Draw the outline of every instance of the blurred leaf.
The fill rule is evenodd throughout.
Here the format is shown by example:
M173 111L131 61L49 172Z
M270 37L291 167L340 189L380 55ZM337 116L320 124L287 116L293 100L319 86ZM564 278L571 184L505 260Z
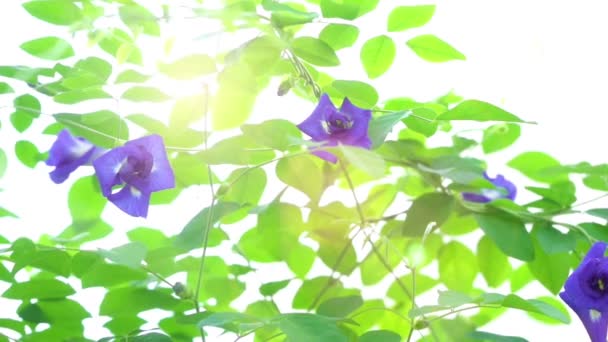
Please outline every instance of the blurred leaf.
M115 84L126 83L142 83L146 81L151 77L149 76L141 73L134 70L126 70L122 72L116 77Z
M256 125L247 124L242 126L241 129L245 135L250 137L261 145L270 147L279 150L287 150L292 145L303 139L300 131L291 121L280 119L272 119Z
M432 34L425 34L410 39L406 43L418 56L427 61L432 62L445 62L453 60L466 60L465 54L464 55L449 44Z
M548 254L565 253L569 252L575 249L576 245L576 237L571 234L566 234L562 233L551 225L549 222L534 224L533 233L543 251Z
M481 273L489 286L494 288L498 287L506 281L511 273L512 268L507 257L488 236L483 236L479 241L477 247L477 259Z
M159 64L159 71L174 79L181 80L189 80L197 78L201 76L216 72L216 68L215 61L207 55L203 54L194 54L182 57L170 63L163 63Z
M320 0L319 3L324 18L339 18L347 20L353 20L375 9L379 1L380 0Z
M128 316L130 314L135 314L152 309L159 309L170 310L177 306L180 301L171 294L171 290L167 289L149 289L131 286L112 289L106 293L100 306L99 314L112 317Z
M528 263L528 267L532 275L546 288L551 292L556 295L559 293L568 276L570 268L570 254L566 252L549 254L544 252L541 248L538 242L535 242L534 259Z
M452 210L454 200L452 196L441 193L427 193L429 194L424 194L415 199L408 211L408 214L402 228L403 235L408 236L423 236L432 222L437 227L441 226L448 218Z
M115 263L131 267L135 269L139 269L142 261L146 257L147 251L145 245L139 242L131 242L108 250L100 249L99 253L108 259Z
M290 186L305 193L309 197L313 203L317 203L323 192L324 188L322 181L323 177L323 173L318 164L313 159L314 157L307 155L299 155L279 160L276 166L276 172L277 176L281 181Z
M65 59L74 56L74 50L68 41L57 37L44 37L26 42L20 45L21 49L30 54L36 57L43 59L54 61Z
M564 302L554 297L550 296L543 296L536 299L536 300L544 302L556 308L562 312L564 316L570 319L570 315L568 310L565 306ZM552 317L537 313L533 312L527 312L530 317L545 324L552 325L561 325L562 322Z
M83 89L78 89L70 91L63 92L56 95L53 98L55 102L65 104L75 104L86 101L90 100L101 99L107 99L112 98L112 96L97 86L87 88Z
M14 91L14 90L8 83L4 82L0 82L0 95L3 94L13 93Z
M406 112L394 112L396 113L385 114L375 117L370 121L368 130L368 134L372 143L372 149L379 147L384 141L387 135L392 131L394 126L400 122L401 120L410 114Z
M548 183L551 183L562 180L567 179L567 176L558 174L552 174L545 171L550 168L561 166L561 164L554 158L542 152L524 152L510 160L507 164L508 166L517 170L529 178L536 181Z
M39 19L52 24L61 25L72 25L80 21L82 17L81 9L72 2L60 0L34 0L23 4L23 6L29 14Z
M38 99L32 95L26 94L15 98L13 101L13 105L16 111L12 113L10 117L10 121L15 129L20 132L24 132L32 123L34 119L39 117L41 113L41 105Z
M76 182L74 182L68 193L68 204L73 222L77 223L82 222L87 222L97 220L100 216L107 202L106 198L102 196L97 178L94 176L89 176L78 179Z
M359 337L358 342L399 342L403 339L400 335L394 332L386 330L375 330L373 331L369 331Z
M131 337L128 339L134 342L170 342L174 341L172 338L166 335L159 333L151 332L153 333L147 333L147 334Z
M329 45L332 49L337 50L352 46L356 41L359 35L359 30L356 26L352 25L344 24L329 24L319 33L319 39L320 39Z
M458 291L467 292L472 290L473 282L478 272L476 256L464 245L456 241L451 241L440 249L438 258L439 270L439 279L445 284L447 288Z
M474 340L478 340L488 342L527 342L529 341L521 337L513 336L500 335L492 333L480 331L475 331L470 334L470 337Z
M49 299L62 298L74 294L75 292L72 287L56 279L33 279L24 282L14 283L3 293L3 297L11 299L19 299L23 300L35 298L40 299Z
M530 261L534 259L535 255L532 240L522 221L513 216L501 214L487 215L489 214L476 214L475 217L480 227L488 237L492 239L496 244L506 255L525 261Z
M106 148L112 148L117 144L117 139L124 140L128 140L129 131L125 122L116 114L110 111L104 110L95 112L83 114L74 114L62 113L53 115L57 121L61 123L68 128L76 136L84 137L92 143L98 146Z
M336 66L340 64L340 62L335 52L330 45L319 39L311 37L300 37L293 40L293 41L291 46L295 55L314 65L321 66Z
M500 108L486 102L475 100L467 100L460 103L455 107L448 111L438 116L436 120L468 120L484 122L489 121L519 122L523 122L520 118Z
M308 313L291 313L282 315L273 319L278 322L279 327L285 334L290 342L308 342L312 341L325 342L346 342L348 341L343 332L339 329L335 320L327 317Z
M16 141L15 148L15 152L17 157L22 164L30 168L34 168L39 161L41 161L42 156L37 147L33 143L24 140Z
M233 171L226 180L224 185L218 189L219 197L225 202L229 202L236 203L242 206L250 205L249 206L257 205L265 189L267 179L265 171L261 168L256 168L252 169L248 168L241 168Z
M506 123L504 124L499 124L493 125L484 130L482 145L484 153L489 154L503 149L513 144L520 136L520 126L516 124L510 124Z
M555 319L561 322L566 324L570 323L570 318L564 313L560 310L547 303L537 300L532 299L530 300L525 300L513 294L512 294L505 297L504 301L502 302L502 306L526 311L531 312L539 313Z
M160 27L157 21L158 19L146 8L135 3L129 3L131 4L122 5L119 9L119 17L132 31L137 32L141 31L146 34L154 36L160 36Z
M399 6L394 8L390 13L388 19L387 26L388 32L396 32L423 26L430 21L434 14L435 10L435 5L419 5L417 6Z
M219 87L214 97L211 109L212 117L212 126L214 130L223 130L237 127L244 123L250 115L256 100L259 85L255 75L248 66L241 64L228 66L222 71L219 81Z
M171 98L163 92L157 88L145 86L135 86L130 88L123 93L121 97L124 99L136 102L162 102L166 101Z
M137 281L141 281L147 278L147 273L139 269L117 264L97 263L86 269L86 272L81 277L83 288L98 287L102 287L109 288L118 285Z
M205 233L207 229L214 229L214 224L224 216L227 215L240 208L238 204L233 203L217 202L213 208L212 212L210 206L202 210L189 221L179 234L175 236L174 242L175 246L185 251L189 251L193 249L202 247ZM211 223L211 227L207 227L207 222ZM211 218L207 217L212 214Z
M359 296L348 296L346 297L338 297L329 299L321 303L317 309L317 314L329 317L344 318L346 317L363 305L363 299Z
M341 95L348 98L351 102L357 106L365 108L371 108L377 104L379 96L375 88L368 84L363 82L351 80L337 80L332 82L328 89L324 89L331 95Z
M263 296L273 296L279 291L289 285L291 281L291 279L286 279L288 280L277 281L265 283L260 286L259 291Z
M339 148L344 155L345 158L349 163L363 171L375 179L381 178L386 173L386 166L384 160L377 153L361 148L344 145L340 145Z

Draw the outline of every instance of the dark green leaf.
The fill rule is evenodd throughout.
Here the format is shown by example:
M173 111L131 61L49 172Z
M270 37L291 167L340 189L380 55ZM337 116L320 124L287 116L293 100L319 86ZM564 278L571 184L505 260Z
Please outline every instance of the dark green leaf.
M501 214L488 215L486 214L477 214L475 217L481 228L487 236L493 240L496 244L506 255L525 261L530 261L534 259L534 248L531 238L522 221L513 216Z
M407 45L420 57L429 62L444 62L454 60L466 60L466 57L459 51L441 39L431 34L425 34L412 38L407 41Z
M330 317L342 318L346 317L363 305L363 299L359 296L348 296L346 297L338 297L329 299L321 303L317 309L317 314Z
M400 6L393 9L388 16L387 28L389 32L396 32L423 26L430 21L434 14L435 10L435 5L420 5L416 6Z

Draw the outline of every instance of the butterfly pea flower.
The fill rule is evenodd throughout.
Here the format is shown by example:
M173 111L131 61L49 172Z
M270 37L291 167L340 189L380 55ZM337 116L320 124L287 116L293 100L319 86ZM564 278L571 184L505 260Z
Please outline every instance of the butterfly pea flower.
M579 317L586 329L591 339L591 342L606 342L608 329L608 258L604 256L607 246L605 242L596 242L591 248L580 265L569 277L565 282L564 291L559 294L561 298Z
M148 210L151 192L173 188L175 184L175 178L167 157L165 148L162 138L158 135L152 135L126 142L123 146L112 149L94 161L93 165L101 187L102 194L111 202L129 215L137 217L146 217Z
M371 111L360 108L354 105L346 98L345 98L339 110L334 106L327 94L323 94L320 99L319 103L310 116L297 126L299 129L311 137L313 141L322 143L322 146L336 146L340 144L360 147L366 149L370 149L372 143L368 135L368 128L371 117ZM333 163L337 163L337 157L333 154L329 152L321 150L313 150L312 153L325 160Z
M491 182L497 189L482 189L480 193L464 192L462 194L463 199L467 201L481 203L487 203L492 201L496 199L503 198L514 200L517 192L516 186L512 183L499 174L495 178L491 178L485 171L483 175L486 180Z
M49 151L49 155L46 164L50 166L55 166L54 170L50 172L50 178L54 183L59 184L65 181L74 170L83 165L89 164L107 150L96 146L82 137L75 137L70 134L68 130L64 129L57 135L57 139L52 145Z

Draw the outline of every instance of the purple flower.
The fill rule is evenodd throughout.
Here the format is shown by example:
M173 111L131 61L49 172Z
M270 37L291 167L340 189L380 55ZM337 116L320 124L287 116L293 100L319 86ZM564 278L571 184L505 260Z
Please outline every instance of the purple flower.
M146 217L151 193L157 191L175 187L175 178L167 157L163 141L159 135L151 135L134 140L126 142L124 146L118 147L111 150L95 160L93 164L104 196L127 214L137 217Z
M314 142L323 142L323 146L335 146L339 144L349 145L369 149L372 143L368 135L368 128L371 117L371 111L359 108L355 106L346 98L345 98L339 111L332 103L327 94L323 94L317 106L311 115L298 126L299 129L311 137ZM337 163L337 157L333 154L329 152L321 150L315 150L312 153L325 160L333 163Z
M608 259L604 255L607 245L605 242L596 242L591 248L580 265L569 277L566 281L563 292L559 293L562 300L575 311L584 325L591 339L591 342L606 342L608 327Z
M105 152L105 149L98 147L81 137L75 137L70 134L69 131L64 129L58 135L56 140L51 147L49 151L49 156L45 163L50 166L55 166L54 170L50 172L51 179L54 183L59 184L65 181L72 172L80 166L91 163L96 158Z
M489 177L485 171L483 177L491 182L497 189L482 189L480 193L463 192L462 195L463 199L472 202L483 203L487 203L500 198L506 198L514 201L517 191L516 186L511 182L506 179L501 175L498 175L494 178Z

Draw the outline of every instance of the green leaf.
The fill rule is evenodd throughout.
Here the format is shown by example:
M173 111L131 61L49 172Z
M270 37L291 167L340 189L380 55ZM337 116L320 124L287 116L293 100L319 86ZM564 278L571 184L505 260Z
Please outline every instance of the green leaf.
M546 171L547 169L562 166L559 162L548 154L541 152L523 152L511 160L507 164L508 166L517 170L529 178L536 181L547 183L551 183L567 179L567 175L561 174L553 174Z
M240 64L225 67L219 80L219 88L215 94L211 109L212 115L212 126L214 130L223 130L237 127L244 123L250 115L256 100L259 84L255 74L246 65Z
M173 79L182 80L190 80L216 72L216 68L215 61L210 56L203 54L193 54L181 58L170 63L162 63L158 65L159 71Z
M576 237L571 234L566 234L562 233L551 225L549 222L543 222L535 225L533 229L533 233L543 251L548 254L565 253L569 252L575 249L576 245Z
M557 295L561 289L569 273L571 259L570 254L566 252L549 254L544 252L541 248L539 243L536 241L534 252L535 256L533 260L528 263L528 267L532 275L546 288L555 295Z
M439 279L450 289L463 292L467 292L472 289L473 283L478 271L477 261L475 255L464 245L456 241L451 241L440 249L438 258L439 270Z
M147 250L144 244L139 242L132 242L108 250L100 249L99 253L115 263L131 267L135 269L139 269L142 261L145 257L147 253Z
M56 279L33 279L27 281L13 284L3 293L3 297L11 299L18 299L25 300L34 298L41 299L51 299L62 298L74 294L75 292L72 287Z
M515 124L506 123L500 124L493 125L484 130L482 142L482 146L484 153L489 154L503 149L511 145L519 138L521 130L519 125Z
M0 94L4 94L13 93L14 91L14 90L8 83L4 82L0 82Z
M498 287L506 281L511 273L512 268L507 257L488 236L483 236L479 241L477 247L477 260L481 273L489 286L494 288Z
M370 121L368 131L368 135L372 143L372 149L379 147L384 141L387 135L392 131L394 126L400 122L403 119L409 115L407 112L403 111L383 115L375 117Z
M328 89L324 89L329 93L338 94L346 97L354 104L360 107L367 108L371 108L377 104L379 96L374 87L366 83L352 80L337 80L332 82Z
M179 234L175 236L174 242L175 246L186 251L202 247L203 242L206 229L213 229L213 225L223 217L235 211L241 207L237 204L233 203L217 202L214 207L212 212L210 207L203 209L189 221ZM211 223L211 227L207 227L207 222ZM208 215L213 215L209 220Z
M487 342L527 342L529 341L521 337L513 336L500 335L492 333L480 331L475 331L470 334L471 339Z
M476 214L475 217L480 227L488 237L494 241L498 247L507 255L523 261L530 261L534 259L534 248L531 237L527 231L523 222L515 217L509 215L501 214L487 215L489 214Z
M38 99L32 95L26 94L27 95L22 95L14 99L13 104L15 111L11 114L10 119L13 126L16 130L20 132L24 132L32 123L34 119L39 117L41 113L41 105Z
M101 99L107 99L112 98L112 96L97 86L87 88L83 89L78 89L70 91L63 92L58 94L53 97L53 100L58 103L67 104L74 104L90 100Z
M73 183L68 195L68 204L72 218L74 223L80 223L92 221L99 219L107 201L101 194L98 178L94 176L88 176L79 179Z
M176 101L171 112L170 117L169 126L174 129L184 129L193 123L203 118L206 113L208 102L207 104L208 96L202 93L181 98Z
M0 149L0 178L2 178L6 172L8 161L6 154L4 151L5 150Z
M39 19L52 24L61 25L74 25L82 19L82 13L79 7L70 1L56 0L35 0L23 4L23 6L29 14Z
M124 140L128 140L129 131L125 122L116 114L110 111L103 110L97 112L82 114L76 114L62 113L53 115L56 120L68 128L76 136L84 137L92 143L101 147L108 148L113 148L117 143L117 139Z
M317 309L317 313L324 316L331 317L342 318L346 317L359 308L363 305L363 299L358 295L353 296L339 297L329 299L321 303Z
M389 36L381 35L366 41L362 47L360 57L364 68L369 78L373 79L378 77L385 73L389 69L393 62L396 54L396 46L393 40Z
M506 296L502 303L502 306L526 311L531 312L539 313L555 319L561 322L566 324L570 323L570 318L564 313L560 310L545 302L538 300L525 300L513 294L509 294L511 295Z
M311 37L301 37L294 39L291 46L295 55L314 65L321 66L336 66L340 64L339 59L332 47L322 40Z
M117 264L97 263L88 268L85 273L81 277L83 288L98 287L102 287L109 288L118 285L132 282L145 280L147 277L147 273L141 270L139 270L126 266Z
M171 310L181 302L172 295L172 291L168 289L150 289L132 286L117 288L111 290L106 293L99 309L99 314L114 317L128 316L130 314L136 314L146 310L157 309Z
M344 145L340 145L339 148L348 162L366 173L370 176L375 179L381 178L386 173L386 166L384 161L379 154L369 150L351 146Z
M17 157L22 164L33 169L40 160L42 156L37 147L32 143L28 141L21 140L16 142L15 147L15 152Z
M386 330L375 330L373 331L369 331L359 337L358 342L399 342L403 339L400 335L394 332Z
M380 0L320 0L319 5L320 5L323 17L328 18L339 18L347 20L353 20L375 9L379 1Z
M119 8L119 17L133 32L137 32L141 31L146 34L154 36L160 36L160 28L156 16L144 7L134 3L131 4L124 5Z
M329 24L319 33L319 38L330 46L335 51L354 45L359 35L359 30L356 26L352 25L344 24Z
M154 333L149 333L132 337L129 338L130 341L137 342L170 342L174 341L171 337L160 333L156 333L152 332Z
M121 98L135 102L162 102L166 101L171 98L163 92L157 88L146 86L135 86L128 89L122 94Z
M149 76L141 73L134 70L126 70L122 72L116 77L115 84L128 83L142 83L146 81L151 77Z
M569 311L565 306L563 301L552 296L543 296L535 299L539 301L545 302L561 311L564 315L570 319ZM530 317L545 324L552 325L561 325L561 322L553 318L540 314L533 312L527 312Z
M595 209L591 209L587 211L588 214L593 216L608 220L608 208L597 208ZM3 173L3 172L0 171L0 178ZM0 165L2 164L0 161ZM2 169L0 166L0 170Z
M475 100L467 100L462 102L450 110L438 116L436 120L448 120L453 121L457 120L488 121L520 122L525 122L513 114L512 114L500 108L486 102Z
M299 155L279 160L276 166L276 172L277 176L281 181L290 186L305 193L314 203L317 203L324 190L323 181L323 172L316 161L313 156L305 155Z
M257 205L265 189L267 179L265 171L261 168L249 169L251 168L241 168L233 171L224 183L228 185L223 186L218 189L219 197L225 202L230 202L237 203L242 206L251 205Z
M406 43L418 56L427 61L432 62L444 62L454 60L466 60L465 54L464 55L449 44L432 34L425 34L410 39Z
M279 291L287 286L288 286L291 281L291 279L287 279L287 280L278 281L265 283L260 286L259 291L263 296L273 296Z
M243 125L241 129L245 135L250 137L261 145L270 147L279 150L286 150L291 146L302 140L301 132L291 121L280 119L272 119L256 125Z
M396 32L423 26L429 22L433 16L435 11L435 5L420 5L416 6L398 6L391 11L388 18L387 29L390 32Z
M318 17L317 13L300 11L292 7L287 4L280 4L276 2L270 1L265 2L274 4L273 9L265 8L272 11L271 16L271 21L275 26L280 27L285 27L289 26L306 24L311 22Z
M35 267L47 271L52 272L65 277L69 277L71 270L71 258L69 254L64 251L58 250L51 249L47 250L37 250L35 254L31 258L28 262L29 266Z
M327 317L306 313L292 313L290 314L283 314L279 317L272 319L278 321L278 326L286 335L290 342L308 342L312 341L325 342L347 342L347 338L337 325L335 320Z
M74 51L69 42L61 38L55 37L43 37L23 43L20 48L26 52L36 57L43 59L54 61L65 59L74 56Z
M424 194L415 199L408 211L408 214L402 228L402 233L406 236L423 236L430 224L434 223L437 226L441 226L448 218L452 210L454 202L454 198L450 195L442 193L434 193Z

